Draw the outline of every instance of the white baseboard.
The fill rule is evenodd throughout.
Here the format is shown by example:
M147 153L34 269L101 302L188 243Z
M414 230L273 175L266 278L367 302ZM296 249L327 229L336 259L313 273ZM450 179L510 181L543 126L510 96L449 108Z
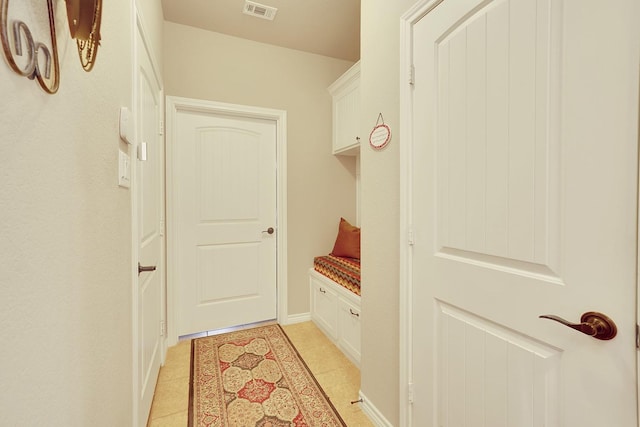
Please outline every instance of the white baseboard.
M369 417L373 424L377 427L394 427L371 402L360 390L359 396L362 401L360 402L360 406L363 412Z
M288 316L285 324L287 325L299 323L309 321L311 320L311 316L310 312L306 312L308 313L303 313L291 315Z

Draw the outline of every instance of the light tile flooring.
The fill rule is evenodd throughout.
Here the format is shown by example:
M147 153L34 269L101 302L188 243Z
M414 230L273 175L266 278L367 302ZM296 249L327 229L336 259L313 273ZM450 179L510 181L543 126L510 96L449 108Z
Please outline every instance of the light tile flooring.
M282 327L319 383L349 427L368 427L373 425L357 404L350 404L357 399L360 383L360 372L327 337L310 321ZM184 340L173 347L169 348L165 365L161 368L152 406L148 427L187 427L190 363L190 340Z

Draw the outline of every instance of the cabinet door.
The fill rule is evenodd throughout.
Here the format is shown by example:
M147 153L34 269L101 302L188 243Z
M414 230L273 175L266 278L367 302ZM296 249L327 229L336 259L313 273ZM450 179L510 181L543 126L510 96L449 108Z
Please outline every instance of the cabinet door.
M333 111L333 154L357 154L360 140L358 134L360 106L360 101L359 80L354 80L345 87L343 92L334 98Z
M338 327L339 333L338 344L357 366L359 366L361 352L360 348L361 336L360 331L361 327L360 316L360 308L343 299L339 299Z
M310 278L311 288L311 311L312 319L318 326L324 330L326 334L334 340L338 340L338 335L337 331L338 327L337 313L338 309L337 295L331 289L312 277Z

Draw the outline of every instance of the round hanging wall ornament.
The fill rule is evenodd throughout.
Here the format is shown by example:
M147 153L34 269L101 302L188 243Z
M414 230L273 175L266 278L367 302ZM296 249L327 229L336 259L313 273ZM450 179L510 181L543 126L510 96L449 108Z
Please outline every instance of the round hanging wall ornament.
M369 139L370 146L374 149L379 150L383 148L388 144L391 139L391 131L389 127L385 124L381 112L375 126L370 134ZM382 123L380 124L381 119Z

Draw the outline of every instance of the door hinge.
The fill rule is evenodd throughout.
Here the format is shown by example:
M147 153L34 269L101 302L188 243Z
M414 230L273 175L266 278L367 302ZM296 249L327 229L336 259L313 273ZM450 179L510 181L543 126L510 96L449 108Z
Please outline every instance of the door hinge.
M163 120L159 120L159 135L164 135L164 122Z
M165 234L165 222L160 220L159 229L160 236L164 236Z
M160 336L165 336L166 332L166 322L163 320L161 320L160 323Z
M410 85L414 85L415 83L415 68L413 64L411 64L409 71L409 83Z
M407 386L407 397L409 405L414 403L414 387L412 382L409 382Z
M636 348L639 349L640 349L640 325L637 324L636 327Z
M409 228L408 232L407 233L407 242L409 246L413 246L415 243L415 237L414 232L412 228Z

